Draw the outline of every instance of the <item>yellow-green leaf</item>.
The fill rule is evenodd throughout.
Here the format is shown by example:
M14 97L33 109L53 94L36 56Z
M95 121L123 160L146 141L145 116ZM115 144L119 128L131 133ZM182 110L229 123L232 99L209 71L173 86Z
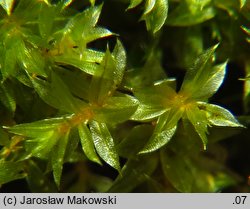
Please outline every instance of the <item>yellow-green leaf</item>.
M99 164L102 164L97 154L96 153L94 145L92 136L90 131L88 127L83 123L82 125L81 123L78 127L79 134L82 147L83 150L85 154L90 160Z
M82 36L83 36L84 41L88 43L101 38L108 37L114 35L111 31L105 28L99 27L95 27L88 30L84 31Z
M205 113L201 111L200 110L196 105L190 105L186 110L186 114L189 121L191 122L195 129L198 134L202 140L204 148L205 149L206 149L207 143L207 135L206 137L207 131L207 127L208 123Z
M247 2L247 0L240 0L240 6L241 8L244 7Z
M147 30L151 31L154 33L155 33L161 29L165 22L167 18L168 12L168 0L153 0L155 1L150 1L150 3L146 7L146 11L141 18L141 19L146 21ZM153 8L151 8L152 6L153 4Z
M188 7L192 14L195 14L197 12L202 11L204 7L208 5L210 2L211 4L211 0L185 0Z
M39 75L42 76L47 77L47 75L45 71L45 60L42 56L40 52L39 52L35 49L29 48L24 45L23 45L18 52L18 62L23 68L24 69L31 74Z
M73 1L74 0L62 0L61 2L62 6L62 10L63 9L69 6Z
M210 98L213 94L217 92L217 91L221 85L224 79L226 71L226 67L227 63L226 62L219 65L217 65L211 68L209 72L204 72L205 75L207 73L206 79L204 75L204 79L201 78L200 82L198 83L202 83L201 87L194 92L193 93L193 98L197 98L204 99Z
M64 160L65 151L67 147L69 136L69 132L66 132L65 135L59 138L56 145L54 146L53 151L51 154L51 161L53 172L53 174L57 187L59 187L62 173L63 166Z
M19 135L23 136L32 137L34 138L37 137L42 134L55 129L62 123L66 121L66 118L62 117L58 117L60 118L43 119L45 120L36 121L31 123L26 123L20 124L10 127L3 127L7 129L8 129L9 132Z
M142 154L151 152L155 151L159 149L165 145L170 141L173 136L175 132L177 127L175 125L174 127L164 130L161 132L154 135L153 136L149 141L139 153Z
M95 0L89 0L92 6L96 5L95 4Z
M101 69L97 63L93 62L89 62L85 60L81 60L80 57L76 57L72 56L62 55L63 56L58 56L54 58L54 60L57 64L64 65L69 65L77 68L88 74L93 75L99 75L101 73Z
M135 112L131 117L132 120L139 121L150 121L156 118L166 112L167 110L161 107L152 107L151 105L139 104L139 105Z
M13 5L14 7L15 0L0 0L0 4L5 10L8 15L10 15L12 11Z
M4 65L2 69L2 74L4 79L5 79L12 75L16 73L16 58L17 60L14 48L11 48L6 50L5 55Z
M54 20L56 15L57 15L56 13L55 6L46 4L42 4L41 9L39 15L39 29L40 35L44 38L48 38L50 36L53 29Z
M65 30L65 34L70 34L72 39L77 43L81 50L85 49L88 42L95 39L111 35L112 33L106 29L102 29L100 28L96 30L95 31L95 27L99 18L102 8L102 4L98 6L92 6L85 10L83 12L76 15L72 18L70 20L66 26L64 30ZM98 32L101 32L99 37L98 36Z
M185 94L195 98L200 97L204 97L205 95L209 96L215 92L218 88L222 82L225 74L225 64L212 68L212 59L215 51L218 46L219 45L215 45L204 52L198 57L192 67L188 69L185 75L184 80L181 87L181 91ZM203 96L203 91L201 90L204 86L204 94ZM210 87L212 87L211 92L210 91ZM199 96L195 97L197 93ZM215 85L214 87L212 86Z
M139 153L141 154L155 151L155 150L159 149L165 145L170 141L174 134L176 130L177 126L177 124L182 115L182 112L178 111L170 111L160 116L158 119L154 132L149 140L142 150Z
M113 139L105 123L100 123L95 121L91 121L89 125L90 125L90 129L94 143L96 150L100 157L108 164L117 170L120 171L120 167L119 158Z
M165 80L154 84L156 85L150 87L146 87L142 89L135 90L134 94L139 101L139 105L136 111L131 118L133 120L142 121L146 121L151 120L161 115L168 110L169 110L171 102L171 98L173 98L176 94L175 90L168 85L172 82Z
M210 104L199 102L199 108L205 112L207 119L211 125L219 126L238 127L244 127L244 126L240 124L230 111L229 111L224 108L217 105Z
M113 60L114 58L116 68L113 76L114 78L115 85L118 86L121 82L123 78L124 73L126 66L127 59L126 54L126 52L124 47L120 40L117 39L117 42L113 51L112 54Z
M146 0L144 14L145 15L150 12L151 12L154 7L157 0Z
M90 87L90 91L89 100L92 102L96 102L100 104L101 104L105 101L104 100L111 96L120 84L122 80L125 68L126 62L126 55L125 50L120 41L118 40L116 45L112 53L111 53L108 48L103 59L100 65L101 70L102 74L98 76L93 77L92 80Z
M11 76L16 75L17 71L17 67L16 69L18 59L18 55L17 51L22 50L23 50L23 44L22 40L18 37L10 37L6 40L5 41L5 46L2 50L1 53L3 53L2 57L3 63L1 67L1 72L4 80Z
M101 74L101 75L93 77L91 83L90 87L89 100L92 102L97 102L101 104L102 104L107 97L112 94L116 87L112 78L114 77L114 73L116 69L115 62L108 48L103 59L99 67Z
M61 78L54 73L52 71L51 78L51 82L45 81L41 79L35 78L31 78L31 80L35 89L39 95L47 104L51 105L51 106L70 113L75 112L78 110L78 102L81 103L81 101L73 97L73 96L66 85Z
M25 140L25 148L28 153L32 156L43 159L48 159L51 153L52 153L55 146L58 141L59 137L58 133L57 133L54 131L49 131L43 130L44 133L36 134L38 135L34 138L29 139Z
M97 108L95 111L95 116L96 114L95 120L103 122L112 124L119 123L123 122L129 119L134 112L136 111L138 104L138 100L131 96L125 95L121 96L119 96L107 98L106 102L105 100L105 105L101 108Z

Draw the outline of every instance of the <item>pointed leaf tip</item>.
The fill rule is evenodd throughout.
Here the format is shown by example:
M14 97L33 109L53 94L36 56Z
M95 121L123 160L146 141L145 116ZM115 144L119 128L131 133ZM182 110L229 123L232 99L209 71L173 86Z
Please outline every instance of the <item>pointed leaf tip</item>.
M240 8L243 8L247 2L247 0L240 0Z
M209 98L210 97L217 91L223 80L225 75L225 71L226 63L220 64L222 65L217 65L213 67L214 57L215 50L216 50L219 45L219 43L215 45L206 50L198 56L198 57L193 64L192 67L187 70L183 83L181 87L181 92L188 95L193 98L198 99L204 100Z
M128 10L134 8L140 4L141 4L143 0L130 0L130 3L127 9L125 10Z
M209 98L215 94L217 92L224 80L225 74L226 76L226 71L227 61L223 63L210 68L210 69L207 73L207 75L203 82L202 86L201 86L198 91L198 88L196 92L193 96L194 98L205 99Z
M199 102L199 108L200 108L205 111L207 119L211 125L220 126L236 127L240 127L243 128L244 126L237 121L237 120L231 112L224 108L217 105L212 104L208 104L201 102Z
M212 48L215 50L219 47L220 43L219 41L218 43L213 46Z
M89 0L91 4L91 6L94 6L95 4L95 0Z
M0 3L0 4L4 9L8 15L10 15L12 11L13 5L14 7L15 0L1 0Z
M146 2L151 2L146 5L146 8L140 20L145 20L147 29L148 31L152 31L154 33L158 32L163 26L167 18L168 14L168 0L156 0L152 1L148 1Z

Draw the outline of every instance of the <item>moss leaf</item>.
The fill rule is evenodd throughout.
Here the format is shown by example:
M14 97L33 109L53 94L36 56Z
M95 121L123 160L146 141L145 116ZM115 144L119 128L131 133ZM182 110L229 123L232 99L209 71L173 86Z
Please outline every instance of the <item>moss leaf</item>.
M94 146L93 139L91 133L89 129L86 125L87 124L80 124L78 127L79 134L82 147L83 150L85 154L90 160L99 164L101 164L101 162L97 154Z
M155 33L161 29L165 22L167 18L168 12L168 0L150 0L146 2L145 10L143 15L141 18L141 19L146 21L147 30L151 31L154 33Z
M217 105L212 104L208 104L200 102L199 105L200 108L205 111L206 116L208 120L211 125L219 126L238 127L244 127L244 126L240 124L230 111L229 111L224 108Z
M96 149L98 154L105 162L117 170L120 171L120 168L119 157L112 137L108 130L108 129L105 123L100 123L95 121L91 121L89 125L90 125L90 129L94 143Z

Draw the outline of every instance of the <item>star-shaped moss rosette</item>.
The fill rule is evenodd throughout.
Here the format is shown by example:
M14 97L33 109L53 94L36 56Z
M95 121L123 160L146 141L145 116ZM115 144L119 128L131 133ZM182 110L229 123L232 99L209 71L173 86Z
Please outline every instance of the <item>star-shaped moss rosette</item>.
M25 74L47 77L52 68L63 65L77 68L91 75L98 73L98 66L102 60L104 53L87 47L87 44L98 39L114 35L107 29L97 25L102 9L102 5L92 6L79 13L73 13L69 15L68 7L73 1L61 1L53 4L48 1L26 0L12 1L0 1L0 5L4 8L3 16L0 21L0 53L1 51L0 63L2 76L0 80L4 81L10 77L15 77L26 86L32 86L28 76Z
M183 82L180 91L176 92L172 86L172 82L168 80L164 80L155 84L154 86L135 91L135 95L141 103L132 118L132 119L138 121L151 121L157 119L154 131L152 135L140 153L146 153L154 151L160 148L168 143L176 131L178 122L180 119L190 121L203 143L204 148L205 150L208 142L207 137L209 126L243 127L228 110L220 106L207 103L208 99L216 92L221 85L225 76L226 62L215 66L212 65L214 53L218 45L212 47L199 56L191 68L187 71Z
M115 145L114 141L108 129L108 124L116 124L128 120L135 111L138 105L138 101L133 97L116 91L117 88L121 83L126 63L126 53L121 43L118 40L112 54L108 48L97 71L101 74L92 77L89 86L89 95L82 99L73 96L68 87L57 73L52 72L49 81L35 77L31 78L34 88L40 97L49 105L61 111L68 113L56 118L46 119L30 123L16 125L12 127L5 127L10 132L24 137L24 146L27 153L26 158L35 157L48 160L52 168L56 184L59 186L60 182L63 165L67 160L73 158L79 142L80 141L83 150L87 158L92 161L101 164L100 158L117 170L120 171L119 157ZM78 128L78 134L74 133Z

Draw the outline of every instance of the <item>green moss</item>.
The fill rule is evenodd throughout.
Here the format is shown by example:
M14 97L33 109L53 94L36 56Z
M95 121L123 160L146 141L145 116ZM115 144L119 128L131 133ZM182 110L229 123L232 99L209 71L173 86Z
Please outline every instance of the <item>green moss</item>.
M13 0L0 2L0 184L4 190L11 189L10 182L20 179L27 183L27 189L32 192L138 192L217 192L232 186L243 192L248 188L245 183L250 170L244 166L237 169L229 163L241 156L241 142L250 144L246 141L249 131L249 54L249 2L233 0L204 1L186 0L182 1L166 0L128 0L82 1L78 0L64 1ZM226 142L238 137L239 132L243 138L237 142L236 151L229 148ZM242 158L250 159L247 155L242 154ZM227 162L228 156L235 157ZM228 78L232 86L226 84ZM241 82L234 87L234 82ZM235 114L240 114L239 121Z

